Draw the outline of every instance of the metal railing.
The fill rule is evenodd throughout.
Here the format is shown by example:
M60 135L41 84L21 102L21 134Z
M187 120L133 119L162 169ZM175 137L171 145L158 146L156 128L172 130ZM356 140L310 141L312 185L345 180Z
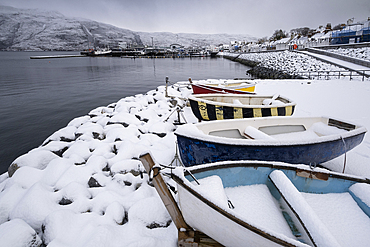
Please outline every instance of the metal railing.
M304 78L313 79L327 79L325 80L334 79L349 78L350 81L354 78L361 78L363 82L365 79L370 77L370 70L363 70L353 71L347 70L343 70L341 71L313 71L297 72L296 75L298 75Z

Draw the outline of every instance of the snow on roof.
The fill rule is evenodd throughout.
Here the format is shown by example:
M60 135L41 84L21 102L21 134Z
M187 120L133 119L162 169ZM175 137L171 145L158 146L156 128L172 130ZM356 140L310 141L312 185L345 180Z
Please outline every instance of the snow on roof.
M291 38L289 37L285 37L287 38L283 38L281 39L276 41L276 44L284 44L289 42Z

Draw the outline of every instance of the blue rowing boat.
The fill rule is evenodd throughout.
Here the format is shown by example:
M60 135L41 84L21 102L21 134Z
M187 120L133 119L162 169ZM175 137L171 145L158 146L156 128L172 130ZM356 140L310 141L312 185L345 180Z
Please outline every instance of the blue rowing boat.
M186 166L190 166L228 160L250 160L277 161L295 164L303 164L315 166L335 158L349 151L361 143L367 130L362 126L328 117L263 117L261 118L223 120L205 122L180 126L176 131L178 146L182 162Z

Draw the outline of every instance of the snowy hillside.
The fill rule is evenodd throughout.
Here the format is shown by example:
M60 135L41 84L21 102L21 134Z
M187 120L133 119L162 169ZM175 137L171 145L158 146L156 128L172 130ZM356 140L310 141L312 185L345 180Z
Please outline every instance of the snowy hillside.
M154 46L158 45L159 46L163 45L167 46L174 43L183 45L183 46L187 47L206 46L211 44L216 45L229 43L231 41L239 40L252 41L256 41L257 39L248 35L234 34L233 35L229 34L202 34L180 33L158 32L152 33L142 32L138 32L139 35L144 45L145 44L151 45L151 37L153 37L153 42Z
M119 41L136 42L141 43L140 38L133 32L129 30L123 29L89 20L68 18L57 12L46 11L31 9L33 10L19 9L4 6L0 6L0 41L0 49L19 50L80 50L88 48L88 41L93 41L92 34L95 40L98 45L103 44L107 45L115 43Z
M93 46L93 42L97 46L103 47L108 46L112 47L117 46L119 42L125 42L129 44L147 44L151 45L152 37L155 45L160 46L168 46L173 43L178 43L185 46L218 44L223 43L228 43L233 40L255 40L255 38L245 35L212 34L212 35L175 33L151 33L137 32L86 19L66 17L58 12L33 9L21 9L0 5L0 50L83 50Z

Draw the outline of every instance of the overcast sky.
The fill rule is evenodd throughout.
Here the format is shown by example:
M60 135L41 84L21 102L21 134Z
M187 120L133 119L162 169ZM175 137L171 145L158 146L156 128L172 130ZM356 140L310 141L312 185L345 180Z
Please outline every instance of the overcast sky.
M258 38L263 37L269 37L273 34L274 30L281 29L285 31L289 31L294 28L301 27L317 28L318 26L330 23L334 26L341 23L345 23L350 18L355 18L355 22L364 20L370 17L370 0L222 0L112 0L0 0L0 4L21 8L39 8L49 10L55 10L67 16L87 18L134 31L154 32L193 33L211 33L248 34Z

